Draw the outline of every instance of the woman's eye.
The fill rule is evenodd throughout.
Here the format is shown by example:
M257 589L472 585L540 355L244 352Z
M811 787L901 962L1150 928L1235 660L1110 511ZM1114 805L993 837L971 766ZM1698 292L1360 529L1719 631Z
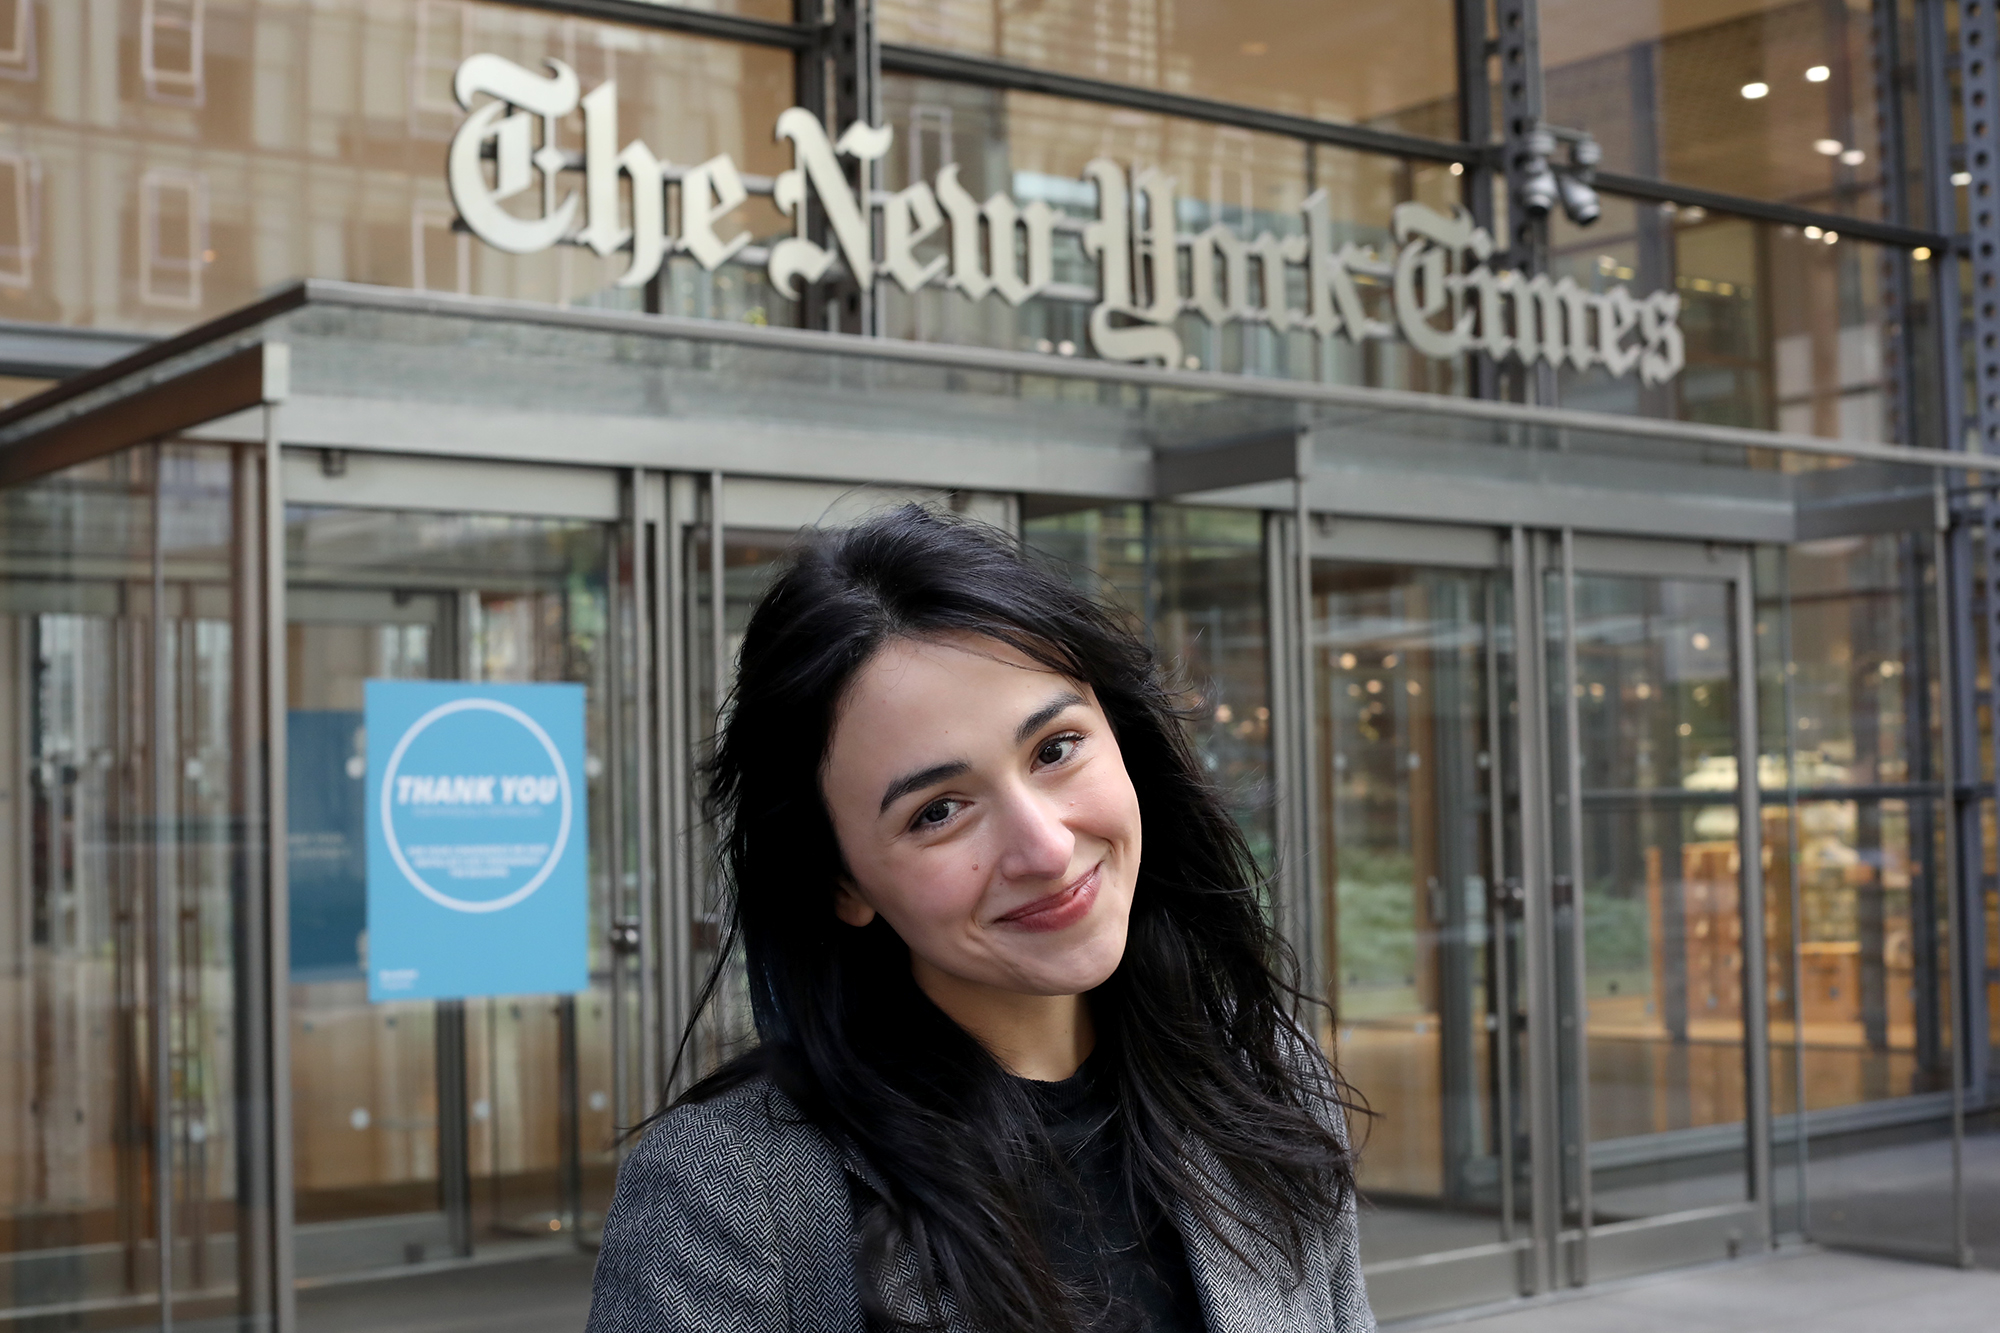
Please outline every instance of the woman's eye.
M954 802L942 798L932 802L921 809L913 822L915 827L922 828L934 827L947 821L953 812Z
M1036 755L1037 762L1045 766L1059 764L1071 756L1080 738L1072 735L1053 737L1045 742L1038 748Z

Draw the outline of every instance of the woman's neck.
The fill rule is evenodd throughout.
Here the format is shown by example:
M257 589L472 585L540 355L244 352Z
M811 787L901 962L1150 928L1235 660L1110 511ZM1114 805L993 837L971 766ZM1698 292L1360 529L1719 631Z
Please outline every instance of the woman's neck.
M1094 1048L1094 1030L1088 1005L1082 995L1052 996L1025 994L965 981L928 966L921 958L913 960L913 976L927 996L985 1047L1012 1075L1037 1081L1056 1082L1072 1076Z

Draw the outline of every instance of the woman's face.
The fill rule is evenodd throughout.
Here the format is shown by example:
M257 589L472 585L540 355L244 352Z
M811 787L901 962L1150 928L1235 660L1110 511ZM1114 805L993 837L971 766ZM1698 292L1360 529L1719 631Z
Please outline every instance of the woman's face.
M970 636L889 643L857 673L836 720L822 775L823 791L847 871L836 906L841 919L857 927L883 916L911 950L917 982L928 992L994 989L1025 995L1076 996L1105 982L1122 959L1141 848L1139 804L1111 727L1088 687L1048 671L1009 646Z

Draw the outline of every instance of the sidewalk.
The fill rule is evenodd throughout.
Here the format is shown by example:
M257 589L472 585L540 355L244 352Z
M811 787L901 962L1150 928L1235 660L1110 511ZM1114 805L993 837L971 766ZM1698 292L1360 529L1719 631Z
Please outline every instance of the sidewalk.
M1456 1322L1425 1320L1411 1326L1449 1329L1451 1333L1884 1333L1992 1333L2000 1328L2000 1272L1970 1271L1808 1248L1753 1261L1741 1261L1651 1277Z

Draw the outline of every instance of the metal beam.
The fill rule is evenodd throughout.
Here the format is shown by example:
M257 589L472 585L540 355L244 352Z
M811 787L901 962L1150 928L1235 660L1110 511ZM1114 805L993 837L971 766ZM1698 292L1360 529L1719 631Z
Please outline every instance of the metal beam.
M654 3L649 0L500 0L516 7L771 47L803 51L812 45L815 36L808 28L722 13Z

